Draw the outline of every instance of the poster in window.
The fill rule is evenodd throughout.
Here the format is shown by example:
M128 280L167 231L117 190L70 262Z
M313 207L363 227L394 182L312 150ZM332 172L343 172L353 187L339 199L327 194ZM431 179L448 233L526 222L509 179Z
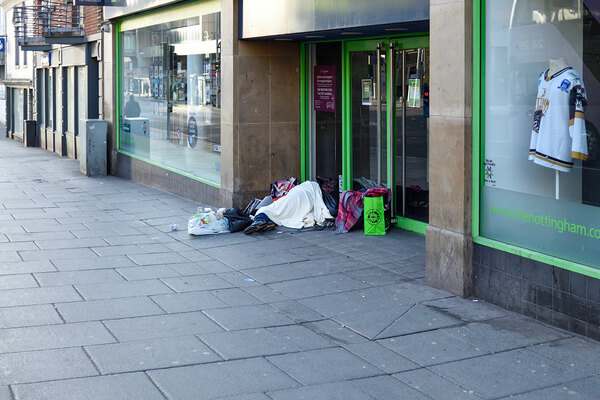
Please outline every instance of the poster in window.
M330 65L326 66L314 66L314 107L315 111L334 112L336 111L336 70L334 65Z
M362 101L362 105L372 105L372 89L373 85L372 83L372 79L362 79L361 82Z

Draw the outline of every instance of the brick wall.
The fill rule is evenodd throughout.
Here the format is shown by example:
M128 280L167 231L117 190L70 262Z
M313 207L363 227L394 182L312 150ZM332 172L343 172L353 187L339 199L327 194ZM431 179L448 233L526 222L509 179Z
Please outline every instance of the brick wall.
M83 17L84 31L84 35L86 36L100 32L100 27L103 19L102 14L102 7L96 6L82 6L81 8Z

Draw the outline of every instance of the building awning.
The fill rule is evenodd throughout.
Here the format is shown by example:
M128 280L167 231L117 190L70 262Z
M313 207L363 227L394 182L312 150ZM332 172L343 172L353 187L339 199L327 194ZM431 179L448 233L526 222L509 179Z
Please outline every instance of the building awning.
M367 1L345 0L332 1L314 0L243 0L240 4L239 14L241 19L239 38L244 39L320 40L429 31L429 1L417 0L375 0Z

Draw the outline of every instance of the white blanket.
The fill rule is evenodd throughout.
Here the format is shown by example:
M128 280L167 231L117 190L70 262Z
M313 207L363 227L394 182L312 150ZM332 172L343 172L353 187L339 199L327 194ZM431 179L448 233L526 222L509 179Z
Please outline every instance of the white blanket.
M264 213L275 223L286 227L299 229L305 227L309 227L317 224L321 224L328 218L332 218L322 198L322 194L319 185L315 182L307 181L291 189L288 194L271 204L257 210L257 214Z

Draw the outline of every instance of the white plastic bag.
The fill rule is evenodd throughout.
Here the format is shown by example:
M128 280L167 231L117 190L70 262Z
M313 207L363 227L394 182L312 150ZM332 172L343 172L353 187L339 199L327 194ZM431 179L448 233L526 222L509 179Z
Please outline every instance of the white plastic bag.
M229 224L227 219L223 215L224 209L220 209L216 212L209 208L203 210L199 209L197 214L190 218L188 222L188 234L193 235L220 234L218 233L229 233Z

